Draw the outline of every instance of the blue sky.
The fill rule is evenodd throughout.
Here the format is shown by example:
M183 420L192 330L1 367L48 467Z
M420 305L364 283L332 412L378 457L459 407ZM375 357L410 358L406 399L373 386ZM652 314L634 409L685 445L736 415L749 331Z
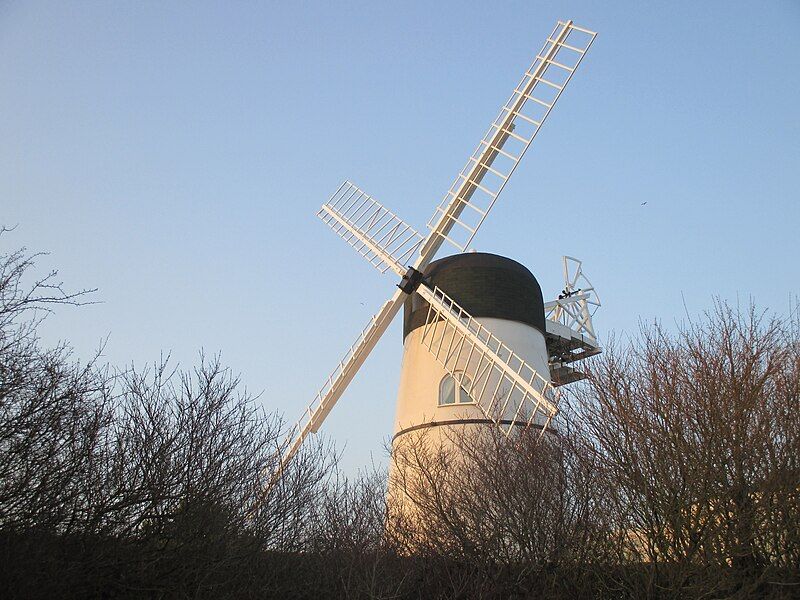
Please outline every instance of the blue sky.
M314 217L317 208L346 177L421 229L556 21L564 17L600 32L593 47L476 239L475 248L514 257L535 272L547 297L561 289L560 255L580 256L604 303L595 323L601 335L633 333L639 320L659 318L669 325L709 307L714 295L786 313L790 296L800 294L800 208L800 2L785 0L772 2L707 2L303 3L0 2L0 223L19 227L3 240L3 251L19 245L50 252L40 266L57 268L71 287L97 287L100 305L60 310L45 324L45 342L68 339L84 359L108 336L105 358L117 365L152 363L164 352L189 367L201 349L221 355L266 406L294 421L370 316L393 290L394 277L380 275ZM342 450L345 469L387 461L382 448L391 431L402 346L398 320L327 421L325 431Z

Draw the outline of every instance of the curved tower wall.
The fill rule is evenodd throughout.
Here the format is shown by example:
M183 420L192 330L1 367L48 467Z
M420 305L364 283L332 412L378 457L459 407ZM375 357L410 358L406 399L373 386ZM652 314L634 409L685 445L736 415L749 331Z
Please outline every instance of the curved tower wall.
M425 274L431 285L437 285L489 330L549 381L548 357L544 335L545 327L544 306L540 287L532 273L522 265L508 258L486 253L468 253L445 258L430 264ZM495 427L476 404L460 403L457 391L455 404L439 405L440 385L447 372L421 341L428 308L426 302L415 293L407 299L404 314L404 346L393 439L393 446L411 432L425 430L431 441L440 440L445 427ZM511 425L516 406L506 411L503 416ZM536 424L543 425L543 418L537 417Z

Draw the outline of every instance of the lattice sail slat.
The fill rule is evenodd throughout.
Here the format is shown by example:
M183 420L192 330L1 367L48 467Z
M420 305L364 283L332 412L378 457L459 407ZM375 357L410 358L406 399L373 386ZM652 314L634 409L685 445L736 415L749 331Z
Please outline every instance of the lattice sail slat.
M420 252L424 255L433 254L445 240L461 251L466 251L478 230L566 86L594 40L596 33L576 26L570 21L564 22L559 21L530 67L458 176L428 224L432 234Z
M360 189L350 182L346 180L316 215L327 224L375 267L383 273L390 269L402 276L405 270L404 266L413 259L424 239L417 231Z

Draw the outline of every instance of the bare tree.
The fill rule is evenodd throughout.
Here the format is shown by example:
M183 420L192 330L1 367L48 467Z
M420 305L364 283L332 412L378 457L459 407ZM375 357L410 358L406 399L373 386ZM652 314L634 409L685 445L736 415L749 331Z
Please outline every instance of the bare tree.
M0 550L5 558L1 585L22 597L87 596L97 590L124 595L147 593L204 596L235 595L245 589L269 590L277 584L268 574L268 552L298 552L309 545L309 525L336 457L323 448L310 446L294 460L255 515L248 512L274 474L282 446L281 420L264 412L217 357L201 360L199 366L185 373L169 367L166 359L145 370L128 369L121 372L97 365L97 358L84 365L75 360L66 342L53 349L42 349L36 330L55 303L81 304L86 292L71 294L54 282L55 271L39 279L29 276L37 257L21 250L0 257ZM285 572L283 582L293 579Z
M800 358L797 332L784 320L758 313L752 308L741 312L719 302L714 310L696 322L690 322L673 335L659 324L643 327L638 341L626 347L612 346L591 367L591 382L576 394L580 425L594 446L598 462L610 484L630 560L643 563L647 577L639 593L655 594L657 590L671 590L675 598L688 593L783 593L769 582L792 583L792 573L797 573L800 514L798 507L800 440L799 386Z
M553 432L540 439L536 430L517 431L507 438L492 428L451 428L438 438L425 429L406 435L395 444L390 471L393 495L386 497L386 474L376 470L348 479L338 470L336 451L328 444L306 445L277 477L278 461L287 443L282 420L265 410L218 357L200 357L197 367L182 371L163 359L148 368L117 370L100 365L97 357L80 364L66 343L43 349L37 328L55 305L87 303L87 291L69 293L56 280L56 272L33 278L36 256L21 250L0 256L0 587L12 597L190 597L503 598L514 597L792 597L800 588L800 323L718 303L714 311L672 333L658 324L646 326L631 344L612 344L589 365L589 379L569 393Z

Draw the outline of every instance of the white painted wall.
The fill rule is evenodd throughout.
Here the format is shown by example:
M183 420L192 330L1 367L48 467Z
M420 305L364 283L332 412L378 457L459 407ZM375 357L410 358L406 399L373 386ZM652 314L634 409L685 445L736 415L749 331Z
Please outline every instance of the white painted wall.
M440 383L446 372L433 355L420 341L424 327L418 327L406 337L400 377L394 430L394 434L412 427L434 422L438 423L456 419L471 418L486 418L477 406L468 404L438 405L439 389ZM493 318L476 319L493 333L549 381L548 355L543 334L531 326L517 322Z

